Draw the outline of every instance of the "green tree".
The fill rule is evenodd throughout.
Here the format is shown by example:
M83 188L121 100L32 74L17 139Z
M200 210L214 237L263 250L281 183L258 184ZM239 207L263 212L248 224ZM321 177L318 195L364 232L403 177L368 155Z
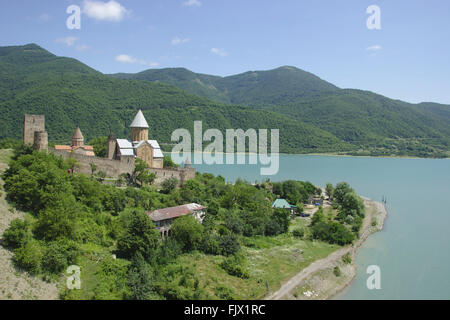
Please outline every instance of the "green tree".
M155 229L154 225L150 218L142 211L136 210L132 212L129 223L122 234L119 238L117 244L118 252L124 257L129 259L139 252L144 258L148 259L158 246L161 240L161 237L159 231Z
M92 147L93 145L95 155L98 157L105 158L107 157L107 151L108 137L104 136L103 136L92 139L89 143Z
M155 273L152 267L147 263L142 255L138 252L132 259L132 262L128 272L128 286L130 289L130 293L128 298L132 300L155 300L160 298L156 292L155 287L156 278Z
M327 183L326 186L326 193L327 195L330 199L330 201L333 197L334 190L334 186L330 183Z
M353 190L349 185L349 184L345 182L341 182L337 184L335 189L333 193L333 196L336 201L338 204L342 204L345 194L346 194L353 191Z
M184 216L175 220L172 225L171 229L173 236L182 246L184 251L187 252L198 248L201 242L203 234L203 227L194 217L190 216Z
M168 194L175 190L179 183L178 179L174 177L171 177L167 179L161 184L162 190L163 193Z

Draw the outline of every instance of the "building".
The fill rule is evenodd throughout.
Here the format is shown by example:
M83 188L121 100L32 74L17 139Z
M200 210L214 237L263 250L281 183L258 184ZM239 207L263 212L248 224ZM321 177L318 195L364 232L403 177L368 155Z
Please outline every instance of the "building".
M45 128L45 115L33 115L25 114L24 119L24 144L26 145L33 146L34 149L40 151L48 151L48 134Z
M273 202L272 207L272 208L277 209L284 209L288 210L291 214L294 214L295 212L296 207L295 205L291 205L284 199L277 199Z
M155 224L157 229L160 231L163 238L170 235L170 230L171 226L175 219L184 216L190 215L197 219L201 224L206 214L206 207L196 203L192 203L188 204L174 207L159 209L151 212L147 212L147 214L152 220Z
M77 127L72 137L72 144L71 146L63 145L55 145L54 149L60 151L72 152L78 154L87 156L91 157L95 156L94 150L95 149L91 146L84 145L84 137L79 127Z
M156 140L149 140L148 134L149 126L141 110L139 110L130 126L131 132L131 140L125 139L116 139L111 133L108 139L108 158L113 159L120 160L127 157L138 158L146 162L150 168L156 168L161 169L164 167L163 160L164 157L159 144Z

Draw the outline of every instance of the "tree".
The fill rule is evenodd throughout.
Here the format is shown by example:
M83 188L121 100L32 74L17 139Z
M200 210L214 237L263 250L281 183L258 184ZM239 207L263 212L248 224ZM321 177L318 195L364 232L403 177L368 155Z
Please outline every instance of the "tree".
M327 183L326 186L326 193L328 197L329 197L331 201L332 200L334 191L334 187L331 183Z
M341 182L337 184L335 189L333 193L334 198L338 204L342 204L345 194L346 194L353 191L353 190L349 185L349 184L345 182Z
M67 164L69 169L70 169L71 173L72 175L73 173L75 168L78 164L78 161L76 159L72 158L68 158L66 161Z
M91 164L90 162L91 174L93 176L94 176L96 169L97 171L97 166L96 164L92 162Z
M132 263L129 269L128 276L128 285L130 289L130 296L127 298L134 300L154 300L159 298L159 296L155 290L155 284L156 280L155 273L151 266L146 262L143 256L139 252L132 258Z
M176 168L180 166L174 162L171 157L172 156L166 155L165 155L163 160L164 166L164 168Z
M132 183L142 186L146 184L152 184L156 177L156 175L148 171L149 167L149 165L144 161L138 158L137 158L135 163L135 167L132 175L131 176Z
M173 236L182 246L184 251L187 252L198 248L201 242L203 233L203 227L194 217L190 216L184 216L175 220L172 225L171 229Z
M240 250L240 244L236 236L232 234L226 234L220 237L220 244L221 252L223 255L228 256L232 255L236 253Z
M29 240L31 239L31 232L30 227L31 227L30 223L26 220L24 221L20 219L14 219L11 223L8 229L3 233L3 237L2 241L4 246L12 249L20 247Z
M93 146L95 155L98 157L105 158L107 157L107 151L108 137L104 136L100 137L95 138L88 143L92 146Z
M174 177L169 177L171 178L167 179L161 184L162 190L163 193L168 194L172 192L178 185L179 183L178 179Z
M155 229L154 225L150 218L142 211L135 210L131 215L129 223L120 237L117 244L119 254L126 258L132 258L136 253L140 253L144 258L148 259L152 253L158 246L161 240L161 237L159 231Z

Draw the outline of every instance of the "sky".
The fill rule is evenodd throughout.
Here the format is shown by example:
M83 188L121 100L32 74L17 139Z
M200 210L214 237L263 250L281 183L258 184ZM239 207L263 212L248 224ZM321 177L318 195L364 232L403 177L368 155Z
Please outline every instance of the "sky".
M56 55L72 57L103 73L137 72L152 68L184 67L195 72L224 76L257 70L266 70L288 65L308 71L342 88L353 88L372 91L389 97L414 103L429 101L450 104L450 0L415 1L394 0L270 0L38 0L0 0L0 46L21 45L34 42ZM67 21L71 14L67 13L68 6L80 7L80 29L68 29ZM374 5L379 8L379 29L368 28L367 21L375 13L367 8Z

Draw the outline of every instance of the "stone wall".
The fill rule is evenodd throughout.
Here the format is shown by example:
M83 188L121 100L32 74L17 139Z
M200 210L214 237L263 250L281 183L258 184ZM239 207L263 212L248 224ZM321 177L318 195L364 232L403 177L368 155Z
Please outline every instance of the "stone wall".
M91 169L90 164L93 163L97 166L97 172L104 171L108 177L117 178L122 173L130 174L133 172L135 165L135 159L132 157L122 157L121 160L116 160L104 158L85 156L85 155L68 152L61 150L56 150L50 147L49 151L58 156L62 156L64 159L73 158L77 160L79 164L74 168L75 173L81 173L89 175L91 174ZM174 176L182 185L187 180L195 178L196 170L193 168L180 168L166 169L150 168L149 171L155 174L156 178L154 184L159 185L164 181Z

